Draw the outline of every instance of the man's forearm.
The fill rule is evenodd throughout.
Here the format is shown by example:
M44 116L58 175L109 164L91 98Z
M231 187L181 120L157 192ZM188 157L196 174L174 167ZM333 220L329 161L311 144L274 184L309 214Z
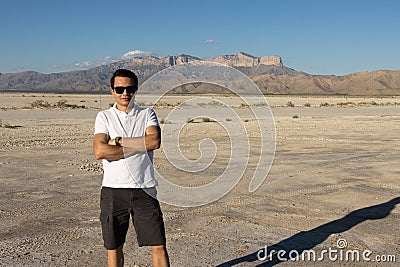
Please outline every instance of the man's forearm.
M95 152L96 159L116 160L117 160L121 159L125 157L123 147L107 144L102 144L98 146Z
M101 148L102 154L102 158L109 160L117 160L131 156L140 153L148 152L153 150L159 148L159 139L155 136L151 135L147 135L142 137L134 137L130 138L124 137L119 142L121 146L117 146L114 139L109 140L108 144L104 144Z
M117 160L129 157L136 154L141 153L145 153L160 148L161 138L160 128L155 126L150 126L146 128L146 132L144 136L140 137L124 137L119 140L120 146L116 144L115 139L109 139L108 134L102 133L95 134L94 138L93 143L94 152L96 159Z
M123 137L120 141L121 146L123 146L126 153L130 155L137 154L135 153L148 152L157 149L160 147L160 140L158 136L153 134L149 134L151 135L146 135L141 137L137 137L127 138Z

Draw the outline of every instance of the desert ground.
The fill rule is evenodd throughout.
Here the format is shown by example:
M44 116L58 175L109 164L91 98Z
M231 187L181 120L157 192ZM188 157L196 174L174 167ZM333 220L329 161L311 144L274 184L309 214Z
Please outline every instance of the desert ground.
M239 114L248 135L251 148L250 160L241 180L230 192L218 200L198 207L183 207L162 203L167 235L167 243L172 266L399 266L400 255L400 97L289 96L265 96L273 112L276 129L276 149L273 163L265 182L253 193L248 190L250 180L256 168L268 168L256 163L260 144L257 120L241 100L231 95L207 95L228 105ZM78 95L23 93L0 93L0 183L0 266L106 266L106 252L103 247L99 218L99 197L102 175L101 162L94 159L92 147L93 127L96 114L114 102L110 95ZM210 167L198 174L176 170L164 154L163 146L155 152L154 163L157 170L171 181L184 186L197 186L211 182L223 172L230 155L229 133L215 120L197 119L182 126L179 138L182 153L193 160L200 156L199 143L204 137L213 139L219 151ZM126 266L151 266L150 249L138 247L134 231L131 226L124 249ZM188 99L202 96L169 95L154 107L163 128L175 122L167 116L176 106ZM301 252L315 250L317 259L296 260L294 251ZM139 95L136 100L139 105L152 106L147 95ZM360 255L359 261L345 256L356 252ZM265 246L272 256L266 259L258 258L265 255ZM175 133L163 132L165 142ZM209 108L218 112L218 104ZM227 117L223 123L235 123ZM285 255L271 252L286 251Z

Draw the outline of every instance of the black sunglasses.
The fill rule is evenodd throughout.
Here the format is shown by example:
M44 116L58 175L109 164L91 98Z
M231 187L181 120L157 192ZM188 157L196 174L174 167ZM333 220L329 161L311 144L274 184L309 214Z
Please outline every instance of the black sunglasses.
M120 86L118 87L114 87L113 90L118 94L123 94L123 93L126 89L127 94L131 94L135 93L138 88L137 86L130 86L124 87Z

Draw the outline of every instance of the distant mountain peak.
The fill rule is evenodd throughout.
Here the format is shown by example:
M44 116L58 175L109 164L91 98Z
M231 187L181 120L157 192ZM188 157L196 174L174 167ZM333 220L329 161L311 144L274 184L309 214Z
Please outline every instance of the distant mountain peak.
M251 55L244 52L239 52L239 53L232 55L227 55L219 56L215 58L208 60L215 62L235 67L255 67L259 65L268 65L266 66L272 65L279 66L283 67L282 61L280 56L270 56L256 57Z
M242 55L248 57L255 58L256 58L256 57L247 53L240 51L242 52L240 52L235 55L239 55L237 56Z
M89 69L58 73L46 74L30 71L18 73L4 73L0 75L0 91L48 92L89 93L97 93L109 91L109 78L116 69L121 68L129 69L135 72L141 84L156 73L166 68L179 64L209 61L227 65L237 69L252 79L263 92L269 94L344 94L365 95L369 94L382 95L400 95L400 71L361 72L338 77L334 76L312 75L291 69L283 65L280 56L270 56L256 57L243 52L231 55L223 55L208 59L203 59L185 54L165 56L160 58L153 56L136 57Z

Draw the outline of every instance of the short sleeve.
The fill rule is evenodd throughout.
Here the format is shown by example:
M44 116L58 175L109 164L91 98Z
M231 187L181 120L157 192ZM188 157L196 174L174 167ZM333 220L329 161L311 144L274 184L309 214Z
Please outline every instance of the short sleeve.
M153 109L148 108L150 109L148 109L148 114L146 124L146 128L150 126L155 126L160 127L158 121L156 114Z
M94 134L103 133L109 135L109 132L107 126L107 119L104 113L105 112L99 112L96 117L94 130Z

